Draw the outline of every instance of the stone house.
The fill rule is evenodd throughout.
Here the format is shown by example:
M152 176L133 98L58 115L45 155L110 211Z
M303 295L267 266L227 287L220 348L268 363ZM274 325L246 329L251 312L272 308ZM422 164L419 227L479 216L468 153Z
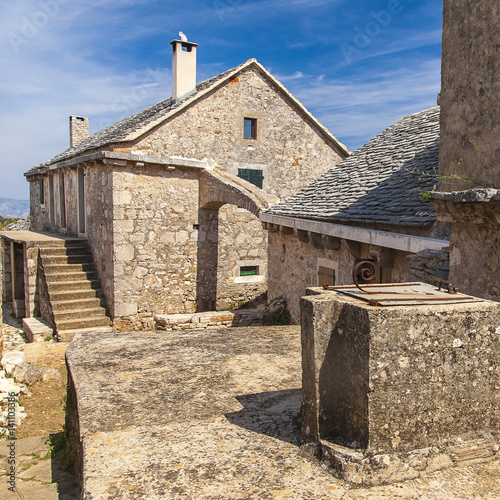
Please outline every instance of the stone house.
M269 297L286 296L293 320L300 321L299 301L308 286L337 285L353 284L352 269L359 260L373 260L376 271L375 282L434 281L439 279L433 273L446 270L448 255L442 249L448 246L449 225L437 221L433 204L424 193L430 192L437 181L440 107L435 107L399 120L302 190L262 213L260 217L269 229Z
M261 65L254 59L196 85L196 43L173 40L172 96L88 137L87 117L70 117L71 148L25 173L30 185L32 230L82 238L87 240L115 329L152 327L153 315L161 313L183 313L228 308L261 296L267 289L267 234L258 218L260 211L278 200L290 196L348 156L350 152L324 127ZM36 308L32 303L26 313L33 314Z

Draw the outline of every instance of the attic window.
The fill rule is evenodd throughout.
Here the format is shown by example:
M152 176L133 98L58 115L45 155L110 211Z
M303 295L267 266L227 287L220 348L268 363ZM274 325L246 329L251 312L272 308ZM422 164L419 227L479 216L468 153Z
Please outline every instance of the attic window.
M249 139L257 139L257 119L255 118L244 118L244 138Z

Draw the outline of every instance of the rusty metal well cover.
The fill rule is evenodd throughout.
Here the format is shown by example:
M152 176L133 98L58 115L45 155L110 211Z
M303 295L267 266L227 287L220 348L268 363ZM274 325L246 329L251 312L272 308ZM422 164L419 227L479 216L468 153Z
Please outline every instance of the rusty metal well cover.
M451 304L475 302L481 302L484 300L459 293L451 293L446 290L440 290L436 287L425 283L404 283L398 284L393 283L389 284L364 284L361 289L355 285L335 287L330 286L325 289L342 293L349 296L365 301L374 306L397 306L420 305L445 304Z

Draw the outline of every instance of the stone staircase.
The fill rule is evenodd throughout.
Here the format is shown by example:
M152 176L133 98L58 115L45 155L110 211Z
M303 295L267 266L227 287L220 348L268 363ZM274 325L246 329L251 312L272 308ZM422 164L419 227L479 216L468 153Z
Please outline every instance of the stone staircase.
M107 313L104 297L91 252L85 240L66 240L64 246L40 247L40 257L47 287L56 334L59 340L69 342L77 332L111 332L110 319Z

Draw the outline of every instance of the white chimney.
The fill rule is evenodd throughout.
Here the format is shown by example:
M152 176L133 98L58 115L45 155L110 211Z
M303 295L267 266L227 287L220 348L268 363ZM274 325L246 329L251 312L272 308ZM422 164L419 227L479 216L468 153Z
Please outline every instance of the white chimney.
M89 137L89 117L71 116L69 117L70 123L70 147L74 147L84 140Z
M173 46L172 61L172 98L175 102L192 93L196 90L196 48L198 44L190 42L186 40L174 40L169 43ZM181 38L186 38L181 32L180 34Z

